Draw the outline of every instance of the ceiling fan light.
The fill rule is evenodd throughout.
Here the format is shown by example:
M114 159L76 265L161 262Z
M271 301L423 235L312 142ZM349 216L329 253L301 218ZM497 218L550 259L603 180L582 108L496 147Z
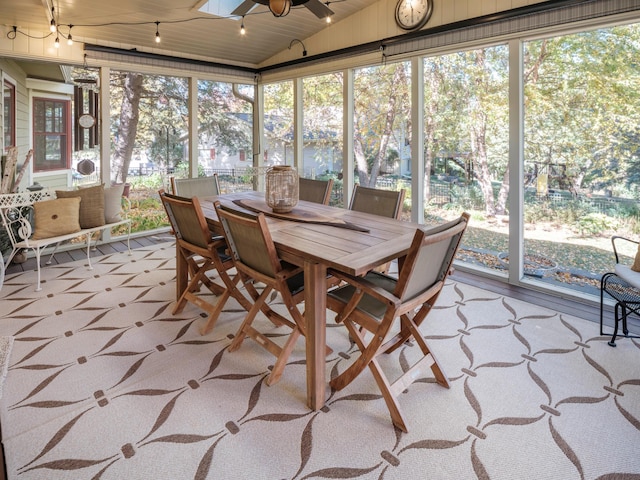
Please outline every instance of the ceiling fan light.
M269 0L269 9L275 17L281 17L286 16L290 12L291 6L291 0Z

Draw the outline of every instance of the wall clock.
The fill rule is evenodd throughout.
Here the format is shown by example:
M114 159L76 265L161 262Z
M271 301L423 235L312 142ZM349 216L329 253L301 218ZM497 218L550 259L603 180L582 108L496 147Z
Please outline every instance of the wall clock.
M78 122L80 126L86 129L86 128L90 128L94 126L95 122L95 117L89 114L84 114L79 117Z
M433 0L398 0L398 1L395 11L395 20L399 27L405 30L415 30L420 28L426 24L432 14L433 8Z

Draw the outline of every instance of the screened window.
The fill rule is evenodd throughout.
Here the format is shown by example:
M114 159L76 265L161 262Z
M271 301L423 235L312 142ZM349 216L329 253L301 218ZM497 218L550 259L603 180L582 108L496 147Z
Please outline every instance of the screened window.
M70 168L71 164L70 111L70 102L66 100L41 98L34 98L33 103L34 167L34 171L43 171Z
M16 145L15 119L16 115L16 86L6 80L3 83L3 106L4 126L3 130L4 140L3 144L5 149Z

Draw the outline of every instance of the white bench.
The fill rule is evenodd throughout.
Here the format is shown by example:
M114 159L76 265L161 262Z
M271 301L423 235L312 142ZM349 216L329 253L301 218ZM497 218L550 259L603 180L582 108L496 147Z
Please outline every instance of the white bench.
M77 232L45 238L35 239L31 238L33 232L32 221L35 202L56 199L56 190L45 190L7 194L0 194L0 216L2 220L2 226L8 235L12 249L7 259L3 263L3 267L8 266L18 252L25 250L32 250L36 260L37 280L36 291L41 291L40 259L44 249L53 245L53 250L47 264L51 263L58 247L63 242L84 237L86 244L87 252L88 268L92 269L90 254L93 235L98 232L102 232L121 225L127 225L127 246L129 255L131 255L130 244L131 221L127 216L130 205L128 199L121 197L125 204L122 220L90 228L84 228Z

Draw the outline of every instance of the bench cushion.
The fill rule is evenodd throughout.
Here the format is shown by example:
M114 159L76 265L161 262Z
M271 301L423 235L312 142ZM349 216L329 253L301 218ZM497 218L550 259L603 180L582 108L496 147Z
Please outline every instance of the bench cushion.
M56 191L56 198L66 198L79 197L81 200L80 207L79 222L81 228L91 228L105 225L104 196L104 186L102 184L94 186L68 191Z
M79 222L80 198L78 197L40 201L34 203L34 220L35 228L31 239L44 239L77 232L81 230Z
M632 270L629 266L621 264L616 264L615 269L615 273L621 278L629 284L634 287L640 289L640 272L636 272Z

